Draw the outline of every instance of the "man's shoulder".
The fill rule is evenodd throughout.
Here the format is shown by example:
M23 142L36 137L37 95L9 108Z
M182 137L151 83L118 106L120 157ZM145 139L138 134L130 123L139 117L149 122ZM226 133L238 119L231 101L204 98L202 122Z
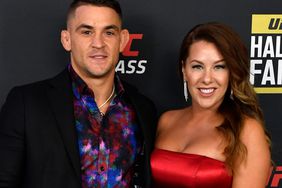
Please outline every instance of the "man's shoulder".
M132 92L139 93L138 89L133 85L129 83L122 79L121 80L122 86L123 86L126 92Z
M54 88L63 89L69 88L71 84L70 84L69 80L68 75L65 70L55 76L42 80L37 81L21 85L14 86L10 91L9 90L8 96L12 94L16 95L20 95L28 97L37 97L37 96L45 93L50 90Z
M31 82L26 84L20 85L15 86L12 90L24 90L29 91L36 90L42 88L50 87L65 83L69 82L68 77L68 76L65 70L63 70L63 71L54 76L42 80Z
M149 97L145 95L141 92L133 85L123 80L121 80L123 86L125 91L126 97L130 99L130 100L135 106L139 106L145 109L152 109L156 110L155 104L154 103Z
M150 98L146 96L141 92L137 89L137 87L123 80L121 80L126 94L131 97L138 98L143 100L150 101L152 102Z

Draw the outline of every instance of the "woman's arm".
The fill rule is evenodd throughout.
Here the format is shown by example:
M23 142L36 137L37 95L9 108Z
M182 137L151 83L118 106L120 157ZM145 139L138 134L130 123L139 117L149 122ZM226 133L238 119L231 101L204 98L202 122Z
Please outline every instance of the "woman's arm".
M270 171L271 165L271 156L268 142L267 141L266 136L262 127L260 123L256 119L247 118L244 122L244 127L241 133L240 138L243 143L247 149L247 154L246 159L239 164L235 169L233 176L233 183L232 188L265 188Z

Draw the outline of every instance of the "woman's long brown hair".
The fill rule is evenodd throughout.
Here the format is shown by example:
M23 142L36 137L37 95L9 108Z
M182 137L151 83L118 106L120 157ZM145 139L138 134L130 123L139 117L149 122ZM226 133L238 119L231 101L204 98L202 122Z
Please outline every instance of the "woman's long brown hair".
M244 118L249 117L254 118L260 122L265 132L269 145L271 145L270 137L265 128L263 114L258 102L256 94L249 80L250 73L249 70L249 58L247 49L243 42L237 33L232 30L229 26L221 23L212 22L195 26L192 30L188 32L183 41L181 46L179 60L179 67L181 72L183 64L189 55L189 50L192 44L201 40L213 43L218 49L223 57L230 72L229 85L223 101L218 110L218 111L224 118L224 122L216 128L224 135L227 144L224 150L224 154L226 157L226 164L234 174L235 167L235 163L237 164L241 162L246 158L247 152L247 147L240 141L240 136L243 126Z

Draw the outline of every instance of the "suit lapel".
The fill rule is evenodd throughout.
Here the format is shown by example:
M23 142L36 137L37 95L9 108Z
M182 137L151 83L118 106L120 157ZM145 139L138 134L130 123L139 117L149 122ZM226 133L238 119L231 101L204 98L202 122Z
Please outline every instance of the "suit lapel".
M138 120L140 124L144 138L144 139L147 144L149 149L151 149L154 141L154 129L156 118L155 109L151 109L155 106L145 106L148 105L147 101L144 101L144 99L139 97L139 95L137 95L136 91L132 90L134 89L129 87L125 84L123 84L125 87L126 96L129 98L131 103L132 103L137 114ZM152 111L148 111L149 108Z
M67 153L73 167L80 182L80 163L78 147L77 140L77 136L75 128L74 112L73 107L73 99L71 86L71 82L69 78L67 70L65 70L49 82L51 83L52 89L48 90L47 93L51 106L58 124L59 131L63 141Z
M128 97L133 106L136 111L137 117L142 131L145 144L144 151L145 159L143 168L143 172L141 169L140 174L142 178L143 175L143 181L141 178L142 184L146 187L150 187L150 179L151 175L150 166L150 154L154 146L155 131L156 121L157 121L156 117L156 112L153 105L152 106L148 104L148 101L144 101L144 98L139 95L136 90L130 87L129 88L127 84L122 84L126 87L125 88L126 97Z

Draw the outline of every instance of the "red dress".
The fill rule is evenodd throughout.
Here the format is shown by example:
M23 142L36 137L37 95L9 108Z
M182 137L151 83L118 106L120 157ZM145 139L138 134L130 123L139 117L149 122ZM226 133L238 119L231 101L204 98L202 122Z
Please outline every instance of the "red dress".
M174 188L230 188L232 187L232 176L230 176L224 162L215 159L200 155L175 152L156 148L151 155L151 164L153 183L154 188L163 188L167 187Z

